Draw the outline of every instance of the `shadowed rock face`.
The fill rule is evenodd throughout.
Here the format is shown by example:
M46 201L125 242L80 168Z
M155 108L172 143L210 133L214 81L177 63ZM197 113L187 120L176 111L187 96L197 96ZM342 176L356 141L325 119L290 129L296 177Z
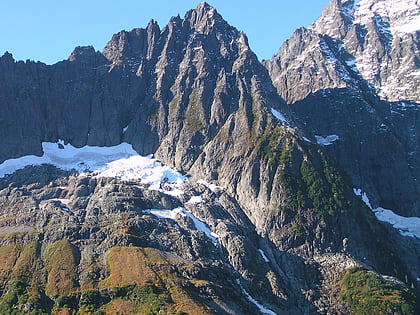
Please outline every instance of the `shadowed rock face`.
M236 314L256 312L257 307L247 299L244 289L264 305L279 313L349 312L348 305L339 300L339 280L343 271L351 266L363 266L400 279L410 286L418 273L418 240L408 241L391 228L382 226L370 211L353 194L352 187L360 187L369 193L373 204L392 208L406 214L418 214L417 185L413 183L418 173L418 128L416 103L385 102L379 99L369 83L350 65L352 51L339 47L353 26L351 18L343 15L333 35L318 20L312 30L300 29L286 42L272 61L261 64L249 47L246 36L230 25L209 4L201 3L197 8L174 18L162 30L153 20L145 27L115 34L100 54L91 47L77 47L68 59L51 66L32 62L15 62L8 52L0 60L0 144L0 161L28 154L42 154L41 142L61 139L77 147L86 145L107 146L128 142L142 155L149 154L191 176L186 196L177 198L150 191L140 184L68 174L47 166L25 169L0 181L2 221L3 245L9 244L8 232L11 227L22 233L15 242L40 241L41 251L62 238L71 242L81 256L103 261L113 247L153 248L167 255L176 276L195 283L198 300L214 310ZM173 209L182 205L209 225L221 238L217 247L187 219L180 217L175 222L163 221L144 211L148 209ZM86 281L103 281L110 273L103 264L93 280L87 272L78 274L79 290ZM350 2L333 1L323 14L339 14ZM329 147L316 145L316 136L334 135L340 138ZM225 188L217 193L196 183L201 178ZM189 196L205 196L206 203L188 204ZM233 294L223 301L223 287L230 288ZM69 199L67 212L56 200ZM186 271L193 264L195 272ZM349 181L341 168L351 176Z

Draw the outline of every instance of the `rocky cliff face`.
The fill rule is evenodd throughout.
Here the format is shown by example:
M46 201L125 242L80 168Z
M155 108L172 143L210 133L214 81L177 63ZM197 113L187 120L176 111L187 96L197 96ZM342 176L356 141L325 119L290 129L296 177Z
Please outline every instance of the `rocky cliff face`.
M418 86L417 79L419 51L418 36L418 4L414 1L361 1L357 4L353 1L331 1L319 19L307 29L300 29L281 47L278 54L270 61L264 62L279 93L306 125L312 136L336 135L338 140L328 148L352 178L355 186L361 187L371 195L375 204L394 209L404 215L418 215L419 207L417 195L419 190L417 179L419 175L418 163L420 156L418 146L419 140L418 103Z
M418 171L415 162L418 157L417 106L414 102L386 102L379 99L369 82L351 64L351 53L339 43L352 27L353 19L343 13L352 5L334 1L323 13L343 15L333 35L326 32L319 19L313 26L321 30L298 29L273 61L261 64L249 47L246 36L227 23L213 7L203 3L183 17L175 16L163 30L152 20L146 28L116 33L101 54L90 47L77 47L67 60L51 66L29 62L17 62L7 53L0 60L0 128L5 136L0 139L0 161L32 153L42 155L42 141L57 142L58 138L75 146L110 146L128 142L142 155L154 154L159 160L191 176L181 196L169 196L162 191L152 191L138 181L126 181L65 172L49 166L26 168L0 180L2 249L7 253L14 246L19 249L13 262L2 271L1 286L3 307L35 309L39 303L45 311L59 312L62 308L84 311L97 307L109 312L127 307L142 307L145 287L156 281L155 296L166 297L161 309L196 313L215 312L234 314L261 313L348 313L351 305L338 296L344 292L340 279L346 269L357 266L391 276L400 288L417 287L419 240L408 241L390 226L384 227L351 190L355 186L369 192L374 205L404 204L401 212L418 214L417 184L413 184ZM57 275L53 257L57 248L72 253L71 276ZM37 266L39 282L35 287L27 273L14 271L18 264L32 268L24 257L29 250ZM9 299L10 294L21 295L16 285L18 279L23 286L39 293L38 300ZM220 238L216 243L198 228L187 212L206 223ZM126 275L113 261L139 266L143 274ZM158 219L153 210L184 209L170 220ZM94 305L85 299L86 292L99 295L102 304ZM65 288L58 287L54 277L71 278L72 282ZM123 302L123 293L139 297L131 306ZM331 146L322 145L327 139L338 140ZM199 195L201 202L188 202ZM389 147L396 151L391 157L388 153ZM382 181L392 176L394 183Z

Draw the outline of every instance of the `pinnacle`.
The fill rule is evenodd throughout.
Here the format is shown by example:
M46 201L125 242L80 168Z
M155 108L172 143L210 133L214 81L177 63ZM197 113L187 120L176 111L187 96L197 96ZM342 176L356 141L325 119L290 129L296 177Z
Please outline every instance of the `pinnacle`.
M206 2L204 1L200 3L199 4L196 9L196 10L200 10L204 9L209 10L207 9L212 9L213 7Z
M193 10L201 15L209 15L207 14L212 13L216 12L216 9L212 6L206 2L200 2L197 7Z
M189 21L192 27L198 30L207 32L215 26L217 25L226 24L222 17L213 6L210 5L206 2L201 2L196 8L187 12L184 19Z

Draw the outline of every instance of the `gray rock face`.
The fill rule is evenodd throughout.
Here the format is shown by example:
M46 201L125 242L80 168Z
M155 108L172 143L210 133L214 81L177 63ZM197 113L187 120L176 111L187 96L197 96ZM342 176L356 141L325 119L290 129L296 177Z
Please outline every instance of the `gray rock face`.
M297 29L292 37L283 44L278 53L272 60L263 62L268 69L273 82L282 98L288 103L292 103L306 98L309 94L322 89L329 89L350 87L357 90L365 88L358 79L357 75L350 66L346 64L346 60L352 58L340 49L339 43L332 38L304 28Z

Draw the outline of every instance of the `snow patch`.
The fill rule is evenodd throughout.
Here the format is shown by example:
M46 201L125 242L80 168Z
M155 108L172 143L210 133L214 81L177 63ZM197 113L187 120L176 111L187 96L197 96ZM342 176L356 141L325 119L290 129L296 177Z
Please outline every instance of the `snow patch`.
M385 1L361 0L358 4L359 7L355 14L356 21L354 22L365 25L369 23L378 15L385 21L389 21L391 33L395 34L398 33L412 33L420 29L420 11L417 0L389 0Z
M67 207L67 205L69 201L69 199L64 199L52 198L54 199L50 199L42 200L40 201L40 205L42 205L48 202L55 201L61 202L60 203L60 207Z
M153 209L145 210L145 212L153 215L159 218L163 219L167 219L176 220L177 216L188 216L193 222L197 230L204 232L208 238L209 237L212 240L214 244L218 244L219 237L216 233L212 232L206 224L195 217L192 213L188 212L185 208L179 207L172 210Z
M399 230L401 235L420 239L420 217L406 217L400 216L396 214L391 210L382 208L383 207L379 207L373 210L377 218L381 221L386 222L392 225L395 229Z
M353 190L356 195L361 197L363 201L374 213L378 220L391 224L394 228L398 230L401 235L420 239L420 218L416 217L406 217L400 216L395 213L391 210L382 208L382 207L373 208L366 193L360 189L354 188Z
M209 237L213 242L213 243L217 244L220 236L210 230L208 226L203 222L199 220L192 214L184 209L186 215L191 218L195 225L197 229L198 230L204 232L208 238Z
M67 207L67 205L69 201L69 199L54 199L60 202L60 206L63 207Z
M186 216L183 210L183 208L176 208L172 210L154 209L152 209L146 210L143 212L151 214L161 219L167 219L176 220L176 219L178 215L182 216Z
M287 123L288 122L283 114L282 114L278 111L272 108L271 109L271 113L279 120Z
M319 136L316 135L315 137L318 144L321 145L325 146L332 145L335 141L340 139L339 136L335 135L329 135L325 137Z
M259 310L262 314L269 315L276 315L276 313L265 307L255 300L244 288L240 282L240 280L238 279L236 279L237 284L239 285L242 291L249 301L255 305Z
M192 196L188 202L187 203L191 204L195 204L202 203L203 202L203 198L200 196Z
M414 71L408 74L407 76L420 76L420 69L415 71Z
M68 202L70 201L69 199L65 199L53 198L54 199L50 199L42 200L40 201L39 206L41 209L45 208L46 204L50 202L58 201L60 203L59 207L63 210L71 214L73 214L72 213L67 206Z
M346 60L345 62L348 66L352 68L356 66L356 59L352 59L350 60Z
M353 190L356 196L361 196L363 202L372 210L374 208L371 205L370 201L366 193L361 190L362 189L353 188Z
M127 181L134 180L139 180L144 184L148 184L150 190L157 190L173 196L178 196L183 194L183 191L181 190L182 184L186 181L186 177L170 167L162 165L161 163L150 157L145 157L136 155L127 158L113 161L107 163L106 168L98 172L97 177L112 177Z
M27 166L34 165L50 164L64 170L74 170L82 174L85 172L92 172L98 177L114 177L125 181L138 180L144 184L148 184L150 190L158 190L170 195L177 196L183 194L181 187L187 178L175 170L162 164L150 156L145 157L137 154L130 144L126 143L111 147L105 147L87 146L80 148L76 148L69 144L65 145L62 140L57 143L51 143L43 142L42 146L44 154L40 157L32 155L25 156L15 159L6 160L0 166L0 177L3 177Z
M262 249L258 249L258 250L262 257L264 261L268 263L269 261L270 263L270 261L266 255L265 254L263 250Z
M204 185L205 186L211 190L211 191L216 192L223 190L224 190L224 187L215 185L216 184L212 184L204 180L198 180L197 183L200 184Z

